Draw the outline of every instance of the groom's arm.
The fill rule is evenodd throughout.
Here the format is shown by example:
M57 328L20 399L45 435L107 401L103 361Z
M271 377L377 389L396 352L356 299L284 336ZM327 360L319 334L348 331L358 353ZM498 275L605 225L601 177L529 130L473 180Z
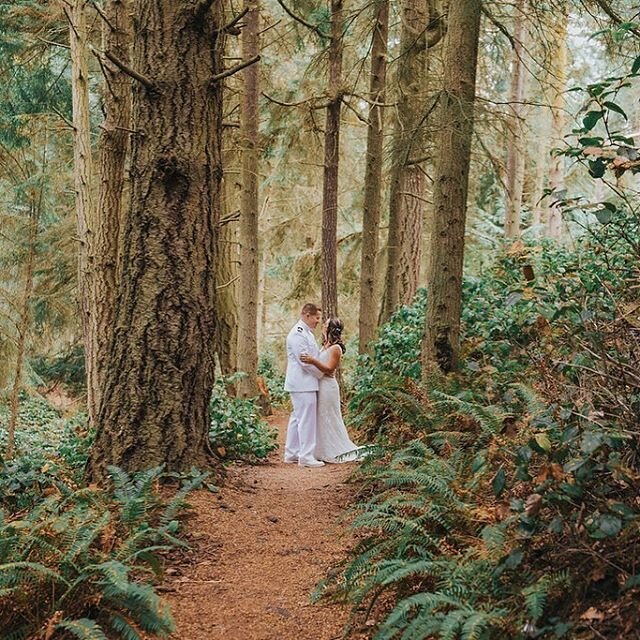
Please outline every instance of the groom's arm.
M322 378L324 374L317 367L312 364L303 362L301 358L302 353L307 353L310 351L310 347L305 337L301 334L297 334L290 337L291 342L292 352L303 369L318 379Z

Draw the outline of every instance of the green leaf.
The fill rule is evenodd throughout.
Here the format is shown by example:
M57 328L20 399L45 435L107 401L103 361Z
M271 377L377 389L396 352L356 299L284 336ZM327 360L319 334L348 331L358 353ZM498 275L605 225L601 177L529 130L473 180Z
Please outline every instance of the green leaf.
M590 147L594 146L599 147L603 146L604 140L601 136L596 136L592 137L582 137L577 140L583 146Z
M492 486L495 496L498 497L501 495L504 490L506 483L506 475L504 469L501 467L497 472L494 477L492 481Z
M604 111L589 111L583 119L583 126L586 131L592 130L600 119L604 116Z
M552 446L549 438L546 433L539 433L534 436L536 442L540 448L546 452L550 451Z
M622 590L627 590L635 587L640 586L640 575L631 575L626 581L622 587Z
M614 214L608 209L600 209L595 212L595 215L598 221L602 224L606 224L610 222Z
M634 61L631 68L631 73L633 74L637 74L640 70L640 56L638 56Z
M604 514L600 516L599 523L599 531L607 537L616 537L622 528L622 520L618 517L611 514Z
M594 159L596 160L589 161L589 174L594 178L601 178L604 174L606 170L606 163L600 158Z
M609 110L618 113L623 116L625 120L628 120L627 114L625 112L617 103L610 101L604 101L603 106L607 107Z

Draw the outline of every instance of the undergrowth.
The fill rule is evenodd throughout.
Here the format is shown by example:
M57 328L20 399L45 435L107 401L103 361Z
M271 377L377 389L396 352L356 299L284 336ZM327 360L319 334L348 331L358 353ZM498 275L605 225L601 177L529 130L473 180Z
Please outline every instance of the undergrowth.
M346 599L354 605L350 629L373 628L376 640L494 640L529 638L637 638L637 599L640 592L640 501L640 304L636 296L640 288L640 216L633 202L622 197L599 208L601 226L589 228L572 249L546 243L528 246L519 242L504 251L489 270L464 282L462 369L454 375L420 379L420 342L427 293L423 292L382 328L372 357L363 360L350 406L352 421L363 440L384 444L357 471L361 497L350 513L358 542L348 558L318 588L315 596ZM572 157L595 152L575 147ZM608 89L604 86L589 91L596 97Z
M168 607L157 594L153 585L162 575L162 555L175 547L185 545L177 537L179 526L178 516L188 492L202 483L205 474L192 473L169 501L161 499L156 489L160 479L166 476L160 467L131 476L113 466L110 471L113 488L109 493L92 486L76 486L53 474L49 485L33 495L28 508L12 512L13 500L0 513L0 636L5 640L36 639L63 640L67 638L140 640L150 637L167 638L174 630L174 624Z

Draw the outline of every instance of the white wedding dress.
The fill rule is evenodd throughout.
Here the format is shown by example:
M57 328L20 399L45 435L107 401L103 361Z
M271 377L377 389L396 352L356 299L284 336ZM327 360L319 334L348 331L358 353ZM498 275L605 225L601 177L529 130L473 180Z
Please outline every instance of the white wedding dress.
M354 461L361 457L361 448L351 441L342 417L339 386L335 378L324 376L319 381L319 386L317 402L317 425L315 458L326 462L337 463ZM322 362L327 361L328 351L323 350L319 357Z

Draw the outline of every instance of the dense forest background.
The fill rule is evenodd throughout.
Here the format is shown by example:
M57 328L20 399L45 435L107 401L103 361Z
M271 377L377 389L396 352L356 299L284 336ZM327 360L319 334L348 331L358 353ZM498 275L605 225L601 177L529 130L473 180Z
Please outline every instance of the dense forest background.
M640 257L639 160L640 11L632 1L329 0L184 0L17 0L0 4L0 597L2 638L139 638L144 632L167 637L174 625L151 583L163 573L156 552L179 546L179 514L188 491L221 482L228 462L264 460L275 448L275 436L261 417L283 404L284 339L304 302L315 301L346 324L347 350L341 371L347 421L373 450L355 476L360 490L353 523L360 540L315 594L354 605L353 632L373 615L375 638L636 638L640 396ZM161 478L177 487L172 500L154 490ZM109 604L98 612L94 597Z

